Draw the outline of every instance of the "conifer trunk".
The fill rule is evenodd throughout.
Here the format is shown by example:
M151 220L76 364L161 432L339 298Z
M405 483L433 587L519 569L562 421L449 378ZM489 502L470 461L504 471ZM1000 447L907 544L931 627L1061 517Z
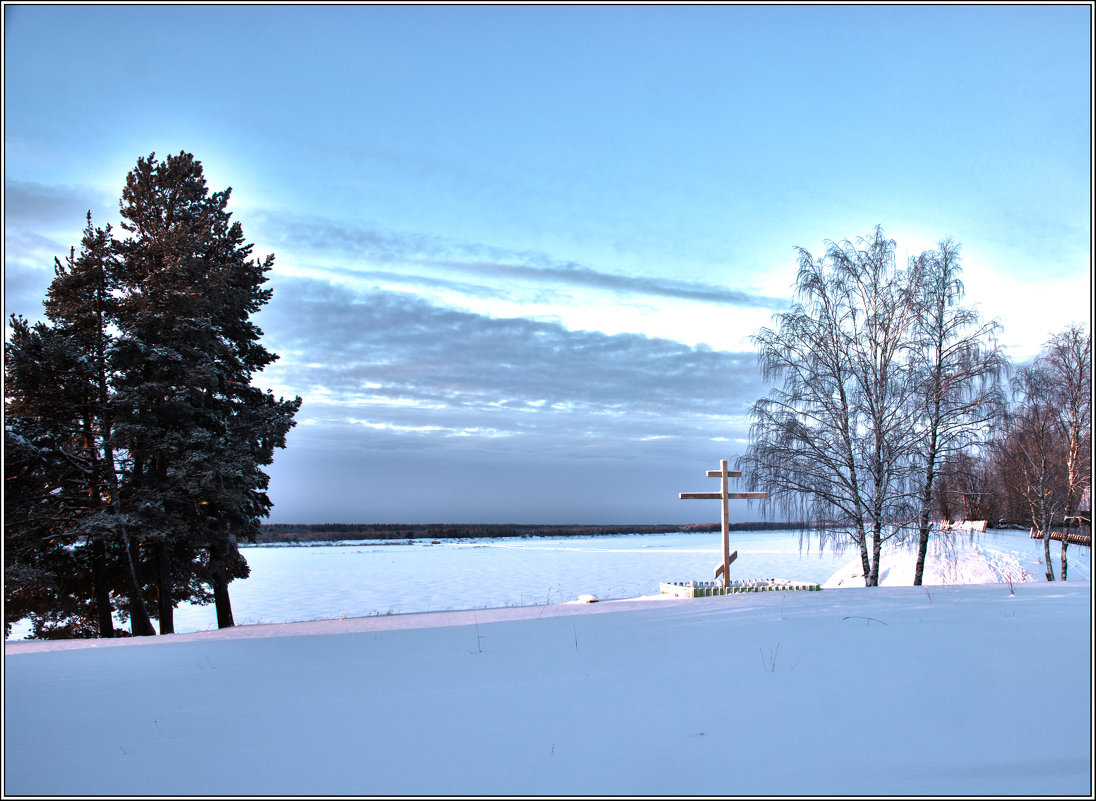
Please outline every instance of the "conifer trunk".
M222 577L214 580L214 586L213 584L218 628L222 629L233 627L234 623L228 587L228 583Z
M141 588L136 569L137 562L134 545L123 528L119 537L125 557L123 561L123 569L125 574L132 634L136 636L150 636L156 633L144 602Z
M172 580L171 564L172 560L172 548L168 540L163 540L158 545L158 607L160 635L174 633L173 619Z
M221 542L216 542L210 546L211 582L214 594L218 628L228 628L234 626L228 583L225 567L225 545Z
M156 633L142 598L142 594L135 567L136 562L135 547L124 531L120 534L125 554L125 568L131 625L131 631L134 636L152 636Z
M109 592L106 582L106 569L105 546L101 539L94 539L91 544L92 552L93 588L99 636L103 638L114 638L113 618Z
M142 596L142 592L136 569L137 559L136 547L127 534L126 528L121 526L118 535L124 555L123 566L126 582L132 635L137 636L151 636L156 634ZM104 411L102 418L104 459L107 467L106 476L111 497L111 508L114 514L120 517L122 512L119 483L115 467L115 460L111 430L112 418L107 409L105 395L101 405ZM101 384L105 387L105 381Z

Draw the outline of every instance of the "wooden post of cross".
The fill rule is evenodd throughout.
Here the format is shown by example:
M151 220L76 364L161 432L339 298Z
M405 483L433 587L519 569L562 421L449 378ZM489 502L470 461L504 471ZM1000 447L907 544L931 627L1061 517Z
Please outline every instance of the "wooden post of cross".
M722 578L723 587L728 586L729 566L737 557L737 550L732 554L729 550L729 518L728 501L732 499L763 500L769 498L768 493L762 492L740 492L732 493L728 492L728 478L741 476L740 472L727 470L728 460L721 460L719 471L711 470L706 472L706 477L717 477L721 479L721 492L683 492L679 494L679 499L721 499L722 559L722 564L715 568L714 578Z

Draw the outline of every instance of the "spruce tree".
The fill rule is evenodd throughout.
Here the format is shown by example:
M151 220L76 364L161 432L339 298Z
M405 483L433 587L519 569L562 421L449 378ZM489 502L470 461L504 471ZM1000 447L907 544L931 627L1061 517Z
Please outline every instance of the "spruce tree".
M109 439L106 355L110 345L110 234L93 228L89 216L79 257L73 248L65 263L55 259L55 275L44 304L49 323L28 324L23 318L12 317L10 341L5 346L6 407L5 452L5 584L9 629L11 621L29 617L34 637L114 635L111 594L117 573L110 535L118 531L119 517L108 519L104 512L117 497L115 473L106 464L104 442ZM155 633L141 603L141 589L135 578L129 584L134 633Z
M263 467L272 461L274 447L282 447L301 400L279 401L251 386L252 376L277 358L260 344L261 332L249 318L270 299L271 291L263 287L274 256L261 261L250 258L252 248L226 208L231 190L209 193L200 162L182 152L159 162L152 153L129 174L121 202L122 228L131 235L118 243L122 294L118 318L120 333L117 349L119 428L130 455L130 499L155 558L157 613L162 634L173 630L172 611L175 603L201 593L206 582L213 587L220 625L232 625L226 586L231 579L247 576L247 566L235 547L240 536L249 537L269 508Z
M264 284L274 258L252 259L240 227L226 210L230 190L210 194L199 162L185 152L161 162L152 153L129 174L120 205L127 240L114 240L110 229L93 229L89 215L79 254L58 262L45 304L49 325L12 317L10 342L5 345L6 408L5 623L30 616L37 636L111 636L111 612L130 621L133 634L155 634L146 603L154 606L162 634L173 631L173 610L178 601L216 602L219 626L233 625L227 584L249 572L236 543L254 537L271 506L264 468L285 440L301 401L280 399L251 385L254 374L278 358L260 343L262 333L250 319L272 296ZM127 605L111 610L112 603L124 598Z
M78 258L70 258L66 266L56 261L55 276L44 303L45 311L57 332L66 337L70 354L78 356L82 367L77 376L85 395L81 413L84 449L90 461L87 496L96 500L79 519L81 533L96 555L95 564L104 566L108 544L119 567L122 585L114 589L129 600L124 614L130 618L132 634L145 635L154 633L142 596L135 564L135 551L128 532L131 524L123 508L113 440L113 412L110 385L113 369L110 363L115 338L111 330L117 318L117 265L111 228L94 228L89 211ZM102 594L99 609L106 604L108 597ZM100 630L104 630L108 622L103 617ZM97 592L104 593L105 587L98 587Z
M81 443L79 410L82 393L74 377L81 365L68 354L64 338L45 324L30 325L20 317L10 318L10 340L5 346L6 407L5 412L5 629L8 633L12 622L29 617L34 637L87 636L95 626L94 599L101 598L84 550L73 533L78 517L89 502L85 490L91 467Z
M89 601L100 636L113 636L111 592L129 599L122 616L130 618L133 634L155 633L141 600L142 590L134 569L125 516L122 511L111 434L109 360L115 293L113 247L110 229L93 228L89 212L78 257L73 249L65 263L55 259L55 274L44 303L48 324L29 326L21 319L12 318L12 337L7 350L7 432L36 444L19 452L37 461L35 473L45 482L36 490L22 482L8 485L9 494L18 499L15 486L39 495L39 511L15 501L15 514L8 513L9 545L15 528L40 531L44 525L52 532L49 542L63 543L68 559L47 560L47 545L22 551L23 559L36 560L40 569L49 564L55 586L73 587L82 575L91 583L93 600ZM44 621L39 611L31 615L36 635L45 632L73 633L92 630L93 620L78 620L78 610ZM35 594L47 598L52 594L39 587Z

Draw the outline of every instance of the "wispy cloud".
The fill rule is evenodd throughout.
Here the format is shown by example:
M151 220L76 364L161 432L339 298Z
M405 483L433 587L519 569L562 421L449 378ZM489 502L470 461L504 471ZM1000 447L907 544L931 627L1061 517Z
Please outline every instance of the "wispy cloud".
M619 275L601 272L572 263L549 266L534 266L510 263L489 262L435 261L435 265L467 272L536 282L551 283L613 291L755 308L782 309L788 305L788 299L771 297L743 290L703 283L648 277Z
M405 232L390 232L330 219L293 217L262 213L253 215L267 238L276 248L288 248L292 254L320 253L339 256L345 262L343 276L356 275L364 279L376 276L370 265L383 264L435 269L508 281L517 280L543 286L572 287L627 294L679 299L749 308L784 309L789 299L768 296L747 289L697 282L610 273L572 262L560 262L543 253L509 250L479 243L456 241L436 236ZM402 276L405 281L437 281L419 273L389 272L386 277ZM486 289L477 285L461 285L460 289L474 292Z
M512 293L502 288L491 287L481 283L473 283L457 281L410 272L400 272L388 270L369 270L326 266L317 271L326 275L347 279L355 283L369 283L398 285L412 288L434 290L473 296L484 300L496 299L501 300L510 298Z

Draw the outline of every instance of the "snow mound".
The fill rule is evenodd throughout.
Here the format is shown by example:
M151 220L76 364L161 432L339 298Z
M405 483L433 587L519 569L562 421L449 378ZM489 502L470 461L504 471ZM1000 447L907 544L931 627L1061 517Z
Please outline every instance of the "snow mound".
M1025 554L1002 547L991 545L964 532L954 534L936 533L929 541L922 584L927 585L946 585L1012 583L1037 581L1041 579L1024 566ZM886 545L881 552L879 578L879 585L912 586L914 578L917 554L917 542ZM865 586L862 564L858 554L821 585L828 588Z

